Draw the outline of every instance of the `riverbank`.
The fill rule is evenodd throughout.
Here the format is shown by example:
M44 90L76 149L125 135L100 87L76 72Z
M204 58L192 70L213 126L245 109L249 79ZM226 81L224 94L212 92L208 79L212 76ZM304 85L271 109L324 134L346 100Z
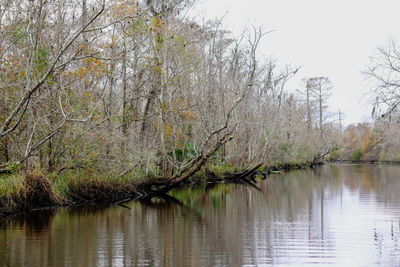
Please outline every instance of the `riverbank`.
M31 210L46 208L55 208L65 206L72 206L88 204L93 205L99 202L107 202L119 205L125 201L133 199L147 199L157 195L161 196L169 192L161 189L168 184L168 179L149 176L138 177L130 174L117 177L113 177L86 170L69 170L59 175L54 173L46 173L39 170L35 170L22 174L12 174L0 177L0 218ZM257 177L264 179L271 173L307 168L323 164L322 162L305 163L286 163L267 166L260 163L240 171L229 165L210 165L202 169L178 186L197 186L203 184L231 183L246 184L257 188Z
M330 163L341 163L358 164L400 164L400 161L388 161L370 160L356 160L358 161L350 160L331 160Z

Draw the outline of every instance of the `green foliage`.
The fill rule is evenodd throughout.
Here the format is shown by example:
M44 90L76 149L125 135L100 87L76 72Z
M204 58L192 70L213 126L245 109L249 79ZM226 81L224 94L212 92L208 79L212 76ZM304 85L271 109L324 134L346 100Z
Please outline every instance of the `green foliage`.
M293 146L293 142L289 141L285 141L287 142L283 142L279 144L279 149L283 152L289 152L292 148Z
M176 148L174 152L176 157L178 161L182 162L185 160L187 160L193 158L195 155L196 157L196 152L194 148L194 144L191 142L190 142L187 144L182 148ZM172 156L172 152L170 152L171 157Z
M49 66L49 49L43 45L37 49L35 56L34 67L36 69L33 71L39 75L43 75L47 70ZM50 84L55 84L55 82L53 78L53 75L49 75L47 79L47 83Z
M23 191L23 179L21 176L9 175L0 180L0 207L3 208L13 208L17 206L18 198L22 197Z
M211 164L208 166L217 176L221 176L226 173L231 173L235 172L235 167L229 164Z
M19 171L21 166L20 164L12 163L10 165L5 168L9 171L10 171L11 174L17 174Z
M46 48L45 47L41 47L36 51L36 55L35 66L36 70L40 72L41 73L45 71L48 65L48 52Z
M212 162L216 162L220 161L220 160L222 157L222 151L220 148L218 149L214 152L210 158L211 163Z
M21 46L25 44L25 43L28 39L28 34L25 27L26 27L25 22L24 24L18 25L11 31L11 38L15 44ZM27 22L26 23L27 25Z
M262 165L258 170L262 172L265 170L266 166L264 165Z
M228 197L232 192L234 185L230 184L224 184L222 185L218 185L208 190L205 190L207 186L203 185L198 187L193 188L175 189L170 192L170 195L181 201L184 205L189 207L196 211L199 215L204 213L204 197L210 198L214 209L217 210L222 207L221 202L223 200L222 196Z
M62 175L58 176L54 173L50 175L49 176L49 180L51 180L54 186L54 192L62 199L67 199L69 195L69 190L68 183L69 179L68 175Z
M341 153L341 148L339 146L335 146L333 150L329 153L328 158L329 161L334 161L339 160Z
M357 162L361 161L362 155L362 154L361 150L356 150L352 151L352 152L350 156L350 161L353 162Z

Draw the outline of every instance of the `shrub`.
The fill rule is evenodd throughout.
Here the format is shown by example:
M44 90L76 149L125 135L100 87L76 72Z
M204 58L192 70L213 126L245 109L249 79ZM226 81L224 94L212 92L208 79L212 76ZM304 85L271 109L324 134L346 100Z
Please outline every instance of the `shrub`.
M350 156L350 161L353 162L357 162L361 161L362 155L362 154L361 150L356 150L352 151L352 152Z

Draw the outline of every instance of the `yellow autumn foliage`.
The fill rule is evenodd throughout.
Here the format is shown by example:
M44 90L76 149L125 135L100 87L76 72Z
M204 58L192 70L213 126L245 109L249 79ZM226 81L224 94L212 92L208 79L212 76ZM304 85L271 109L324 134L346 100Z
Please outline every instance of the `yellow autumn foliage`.
M361 153L364 155L370 151L377 143L377 138L379 137L375 134L369 129L367 131L362 138L361 143Z

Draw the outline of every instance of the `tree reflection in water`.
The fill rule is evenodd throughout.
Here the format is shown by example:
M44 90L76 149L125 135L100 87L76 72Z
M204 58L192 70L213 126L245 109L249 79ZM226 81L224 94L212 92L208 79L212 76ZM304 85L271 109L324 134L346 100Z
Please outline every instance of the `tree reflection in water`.
M399 261L400 212L398 208L400 201L400 166L388 165L333 165L311 170L305 170L270 176L267 180L258 182L261 191L240 185L219 185L212 188L187 189L172 191L171 198L154 199L149 203L127 203L131 210L111 205L103 208L89 207L74 209L62 209L52 212L33 213L23 217L0 220L0 266L18 266L22 265L53 266L198 266L286 265L333 264L342 266L346 264L371 266L375 264L395 266Z

